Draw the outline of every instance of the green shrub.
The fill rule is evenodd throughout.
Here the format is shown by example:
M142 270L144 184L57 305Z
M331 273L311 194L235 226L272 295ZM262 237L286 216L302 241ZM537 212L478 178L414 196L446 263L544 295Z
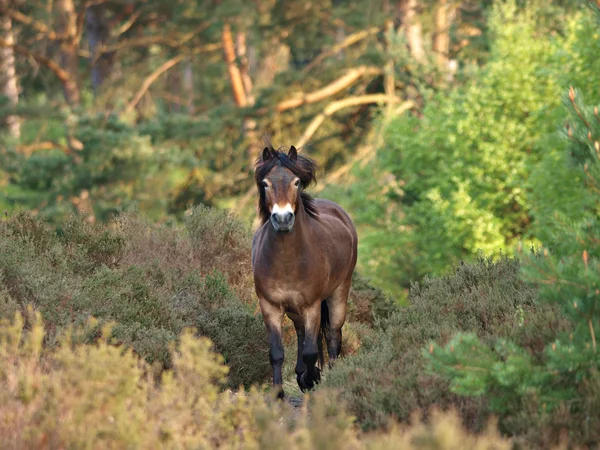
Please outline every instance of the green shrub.
M571 77L585 82L587 90L598 90L593 76L600 60L596 30L590 29L588 17L579 13L567 14L558 32L547 30L547 19L540 9L558 6L531 2L502 1L493 3L488 20L490 50L488 63L472 74L473 78L462 85L442 90L425 99L425 105L417 114L406 113L382 122L384 141L371 162L356 168L350 185L341 192L330 191L337 197L344 195L344 202L355 219L360 232L360 270L398 298L410 284L426 275L439 275L461 260L473 260L482 249L487 255L498 256L501 251L509 252L523 238L536 240L541 234L538 225L548 207L559 202L571 213L582 203L563 187L573 173L565 170L562 163L563 144L555 135L564 115L556 92L562 86L568 86Z
M596 445L600 440L600 359L596 337L600 331L600 313L597 305L600 300L600 207L600 121L597 107L587 106L578 92L571 88L565 102L569 108L570 120L566 133L569 140L568 155L574 167L579 167L580 176L570 182L581 191L578 198L586 198L588 207L580 210L577 218L567 218L557 213L555 222L548 221L548 245L541 253L527 256L522 270L527 279L539 285L540 300L563 313L569 324L569 332L558 333L554 339L534 349L523 348L522 343L511 339L500 339L489 342L481 341L472 333L456 335L445 347L432 346L429 358L432 370L448 379L452 392L469 397L485 397L489 399L491 409L501 415L500 424L507 432L524 436L544 448L560 439L558 433L564 429L575 443L583 445Z
M325 385L342 390L341 395L348 403L350 409L366 430L389 425L395 418L406 422L417 409L427 411L432 407L446 408L453 406L458 409L465 422L474 429L480 429L489 416L485 399L462 399L450 392L448 382L438 375L426 373L426 360L420 350L431 341L446 343L459 331L474 332L485 342L490 342L499 336L510 336L528 346L542 346L554 338L557 332L565 328L565 323L556 309L546 305L536 305L536 290L519 278L520 265L517 260L504 257L495 262L482 258L472 264L459 264L450 274L437 278L425 278L422 283L413 285L409 297L409 305L392 313L389 319L381 323L381 328L365 339L358 354L340 360L332 370L326 373Z
M114 322L113 336L159 368L169 368L172 363L169 347L185 327L195 327L201 335L209 337L231 368L229 383L234 387L263 381L270 375L266 332L254 298L250 266L250 233L243 225L227 213L200 207L190 211L184 229L171 225L154 225L133 213L118 216L114 223L104 226L93 226L79 216L72 216L62 224L58 232L42 218L26 213L16 213L0 222L0 317L11 317L16 310L24 311L25 305L32 304L43 314L47 326L46 343L55 346L59 334L72 324L84 325L91 316L103 323ZM90 331L89 340L97 335Z
M150 375L148 365L130 352L111 344L109 327L103 327L95 344L82 344L76 341L79 330L70 330L59 338L59 345L51 349L43 349L44 330L39 313L28 311L30 326L26 327L19 313L11 324L7 319L0 320L0 438L4 448L37 449L85 448L94 449L117 448L144 448L195 449L202 448L286 450L333 449L423 449L509 449L511 444L491 428L482 436L466 434L455 415L435 413L426 425L416 419L413 427L395 427L391 432L360 436L353 424L353 420L334 392L320 392L311 397L308 407L293 412L286 403L269 401L264 392L255 388L234 393L220 390L228 370L222 358L210 350L212 344L205 338L196 339L189 330L181 335L180 342L173 354L173 369L163 372L158 379ZM97 324L90 322L87 326L95 329Z

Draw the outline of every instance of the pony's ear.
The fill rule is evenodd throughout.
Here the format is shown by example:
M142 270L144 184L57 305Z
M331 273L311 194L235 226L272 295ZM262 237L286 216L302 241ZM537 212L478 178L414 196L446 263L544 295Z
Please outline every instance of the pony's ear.
M270 148L269 147L265 147L262 153L262 161L265 162L269 161L273 156L273 155Z
M289 150L288 155L289 158L293 161L297 161L297 149L292 145Z

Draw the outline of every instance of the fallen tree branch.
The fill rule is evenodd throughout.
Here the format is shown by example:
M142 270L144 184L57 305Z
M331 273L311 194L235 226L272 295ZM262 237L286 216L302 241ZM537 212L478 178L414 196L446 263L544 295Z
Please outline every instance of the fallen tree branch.
M373 103L399 103L400 99L397 97L384 94L372 94L360 96L351 97L330 103L323 111L323 112L315 116L296 145L296 147L303 147L310 139L325 120L339 110L349 107ZM407 109L413 108L414 104L412 101L406 101L403 105Z
M138 103L146 92L150 87L160 76L162 74L177 64L184 59L185 55L179 55L174 57L164 63L147 77L142 84L140 88L137 92L133 98L126 107L124 111L126 113L130 112Z
M386 102L399 103L400 99L396 97L391 97L384 94L373 94L349 98L331 103L320 115L314 118L311 124L319 122L313 130L309 137L307 133L311 127L309 126L300 140L298 147L303 147L319 126L328 117L337 111L346 107L364 104ZM355 163L364 160L374 153L372 150L381 144L377 143L373 145L367 145L361 148L351 161L345 164L332 173L325 181L319 184L319 188L314 191L318 192L326 185L336 181L349 171ZM240 199L236 206L238 211L242 211L255 194L256 187L253 185ZM414 107L415 103L411 100L407 100L402 103L392 112L391 117L401 114Z
M354 44L382 30L378 27L371 27L371 28L354 33L348 36L341 42L333 46L332 48L325 51L320 54L303 69L303 73L307 73L320 63L325 59Z
M308 94L300 93L295 94L291 99L285 100L276 105L276 111L281 112L306 104L314 103L336 94L348 87L361 77L367 75L378 75L382 73L381 69L367 66L362 66L349 70L346 74L318 90Z

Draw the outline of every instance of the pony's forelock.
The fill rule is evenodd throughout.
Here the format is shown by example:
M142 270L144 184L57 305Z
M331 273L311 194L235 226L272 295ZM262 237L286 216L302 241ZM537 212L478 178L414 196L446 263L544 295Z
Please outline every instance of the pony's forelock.
M259 203L259 215L263 224L269 219L270 212L266 204L266 199L264 191L261 187L261 183L270 171L277 166L286 168L299 178L303 189L316 182L316 173L317 166L315 161L308 157L298 154L296 160L294 160L288 156L288 149L284 147L275 150L268 140L266 148L269 158L265 160L262 156L258 158L255 164L255 181L260 194ZM302 191L301 196L304 209L311 217L316 218L318 215L312 196Z

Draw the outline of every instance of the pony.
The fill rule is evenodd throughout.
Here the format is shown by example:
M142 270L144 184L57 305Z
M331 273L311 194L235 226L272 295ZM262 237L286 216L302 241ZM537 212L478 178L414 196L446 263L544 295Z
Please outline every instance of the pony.
M350 217L341 206L329 200L313 198L304 190L316 181L316 162L300 154L293 145L287 152L282 148L275 150L269 141L255 164L255 180L259 194L258 211L261 224L253 236L252 249L252 266L255 288L269 340L269 353L273 374L273 386L278 398L284 398L282 374L284 351L281 332L284 313L293 322L298 341L298 351L295 372L299 387L304 392L313 388L320 380L325 358L323 346L325 340L330 366L341 353L342 331L346 316L348 296L357 259L357 232Z

